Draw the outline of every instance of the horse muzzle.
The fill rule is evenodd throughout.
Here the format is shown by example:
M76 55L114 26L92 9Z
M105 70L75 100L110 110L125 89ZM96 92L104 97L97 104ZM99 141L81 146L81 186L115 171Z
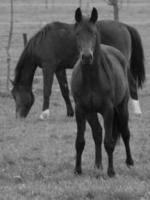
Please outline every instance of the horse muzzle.
M91 54L87 54L89 55L82 54L81 59L82 63L85 65L92 64L93 60L93 55Z
M29 112L28 110L18 109L16 111L16 118L18 119L22 119L26 118Z

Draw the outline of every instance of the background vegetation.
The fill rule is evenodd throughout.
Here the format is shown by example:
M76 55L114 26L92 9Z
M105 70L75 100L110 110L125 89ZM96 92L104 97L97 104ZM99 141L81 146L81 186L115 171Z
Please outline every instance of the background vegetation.
M94 146L91 134L91 130L87 126L86 139L86 145L83 157L83 170L84 174L80 177L76 177L73 173L75 157L74 145L76 134L76 127L74 118L70 119L66 117L65 105L61 96L57 81L54 80L53 90L51 102L51 112L50 119L46 121L41 121L38 119L42 106L42 79L34 79L33 90L36 98L35 103L27 119L23 121L19 121L15 119L15 107L13 99L5 94L6 87L7 59L6 48L8 44L10 25L10 0L0 0L0 151L0 200L52 200L50 199L58 200L92 200L150 200L150 194L150 108L150 71L149 67L150 63L150 39L149 35L150 31L150 5L149 0L132 0L127 4L125 0L120 6L119 16L121 21L125 22L132 25L137 28L142 38L145 54L145 61L147 76L147 81L143 89L139 92L141 105L143 113L141 117L134 116L129 104L130 114L131 144L135 165L133 169L128 169L125 165L125 156L124 147L121 142L116 148L114 156L116 173L116 177L111 179L106 176L107 159L105 151L103 148L103 158L104 172L101 174L93 169L94 161ZM79 4L79 1L71 0L55 0L53 4L51 0L47 0L47 5L45 1L37 0L14 0L14 20L13 35L10 48L11 60L11 68L10 72L11 78L18 59L24 47L22 36L23 33L27 33L29 38L47 23L55 20L64 21L70 23L74 23L74 11ZM107 5L105 1L95 0L91 0L88 7L97 6L99 13L99 19L113 19L113 10L112 6ZM82 6L86 11L87 2L83 0ZM67 70L69 80L72 72ZM38 69L38 75L41 76L41 71Z

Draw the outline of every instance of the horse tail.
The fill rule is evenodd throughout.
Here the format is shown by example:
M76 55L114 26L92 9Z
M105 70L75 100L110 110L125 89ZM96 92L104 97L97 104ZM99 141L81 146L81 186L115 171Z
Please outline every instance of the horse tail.
M134 28L125 24L130 34L132 43L132 49L131 58L130 69L133 76L136 81L137 79L138 87L141 88L142 88L143 84L144 83L146 78L145 74L144 57L144 52L141 38L137 30Z
M120 120L118 115L118 111L116 108L114 111L113 127L113 131L112 135L115 142L115 143L120 140L121 132L120 134L119 126L120 122L119 124L120 121L118 120Z

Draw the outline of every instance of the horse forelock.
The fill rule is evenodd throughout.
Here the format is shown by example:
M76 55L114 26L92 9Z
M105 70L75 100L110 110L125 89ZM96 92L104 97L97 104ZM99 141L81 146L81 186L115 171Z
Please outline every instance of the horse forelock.
M79 27L81 23L82 28L86 30L86 31L90 31L95 27L96 27L94 23L93 25L92 21L91 23L89 17L85 16L83 16L81 22L78 23L77 21L75 24L75 29L78 25Z

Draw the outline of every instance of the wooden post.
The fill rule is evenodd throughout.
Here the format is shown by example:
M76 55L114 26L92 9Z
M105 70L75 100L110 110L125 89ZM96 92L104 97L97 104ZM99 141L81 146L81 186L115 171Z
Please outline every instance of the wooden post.
M10 49L12 40L13 33L13 29L14 21L13 22L14 16L14 11L13 4L13 0L10 0L10 28L9 33L8 44L6 48L7 58L7 73L6 88L7 92L9 92L10 75L10 71L11 59Z
M25 33L23 33L22 37L23 35L24 48L27 44L27 34Z
M48 9L48 0L45 0L45 8Z
M119 21L119 11L118 0L109 0L107 1L109 5L113 6L114 18L115 21Z
M115 0L113 5L114 11L114 19L115 21L119 21L119 13L118 0Z
M79 0L79 7L82 7L82 0Z

